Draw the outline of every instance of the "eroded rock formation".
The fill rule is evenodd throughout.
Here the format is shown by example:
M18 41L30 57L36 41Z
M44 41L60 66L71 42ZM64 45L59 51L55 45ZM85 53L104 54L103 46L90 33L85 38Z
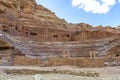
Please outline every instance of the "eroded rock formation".
M39 5L34 1L36 0L0 0L0 29L1 31L11 35L12 36L14 36L14 40L13 38L4 38L3 36L3 39L12 43L17 43L13 45L16 46L14 47L20 48L21 52L28 56L32 56L31 57L43 59L48 58L59 57L57 58L69 56L70 57L90 57L90 53L91 51L95 51L95 55L98 56L108 55L106 54L111 51L116 53L115 50L117 50L117 56L116 54L117 57L119 53L118 50L120 50L114 46L119 46L120 43L119 38L119 27L117 28L113 28L109 26L104 27L100 25L101 26L98 26L94 27L88 24L82 23L76 24L68 23L63 19L58 18L55 14L56 13L52 12L41 5ZM29 49L27 50L23 49L22 47ZM25 43L25 39L29 41ZM19 37L19 39L17 38L15 37ZM19 42L16 41L19 40ZM32 43L33 41L34 43L34 44Z

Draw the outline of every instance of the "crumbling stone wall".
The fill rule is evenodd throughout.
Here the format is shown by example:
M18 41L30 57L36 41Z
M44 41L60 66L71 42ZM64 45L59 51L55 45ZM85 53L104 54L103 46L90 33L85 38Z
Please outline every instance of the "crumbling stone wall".
M85 58L80 57L82 58L67 58L69 59L65 58L61 58L63 59L59 58L53 59L48 60L48 65L51 66L55 66L68 65L72 65L80 67L103 67L104 65L104 58L89 58L85 57L87 58L83 57Z
M41 62L42 63L40 59L32 59L28 57L22 56L16 56L14 60L14 64L15 66L18 65L31 66L29 65L34 66L41 66Z
M104 60L105 62L104 58L91 58L85 57L87 58L83 57L85 58L80 57L82 58L53 58L49 59L45 62L39 59L33 59L23 56L16 56L14 60L14 65L22 65L29 66L27 65L38 66L44 66L42 65L47 66L55 66L68 65L72 65L80 67L103 67L104 65Z

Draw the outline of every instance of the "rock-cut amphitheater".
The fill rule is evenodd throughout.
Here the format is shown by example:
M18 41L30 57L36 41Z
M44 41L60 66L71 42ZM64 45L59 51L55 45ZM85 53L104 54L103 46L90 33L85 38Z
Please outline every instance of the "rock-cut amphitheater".
M114 27L108 26L101 26L101 25L94 27L91 25L85 23L81 23L75 24L66 22L64 19L61 19L56 16L54 12L52 12L41 5L39 5L34 1L36 0L0 0L0 65L24 65L45 66L54 66L69 65L73 65L81 67L96 67L111 66L115 66L120 65L120 28L118 27L112 28Z

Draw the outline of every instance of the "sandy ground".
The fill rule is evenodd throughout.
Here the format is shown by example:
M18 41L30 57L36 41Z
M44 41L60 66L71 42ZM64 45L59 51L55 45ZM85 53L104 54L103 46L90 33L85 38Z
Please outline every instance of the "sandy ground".
M100 75L100 77L89 77L79 76L71 75L61 74L57 74L53 73L45 74L42 75L44 79L45 80L120 80L120 66L115 67L111 67L95 68L80 68L72 66L68 66L52 67L40 67L24 66L0 66L0 72L1 72L0 76L0 80L34 80L33 77L35 75L14 75L10 74L10 75L3 73L5 69L22 69L37 70L48 70L46 71L50 70L49 71L54 69L61 70L69 70L73 71L86 70L95 71L99 73Z
M77 76L71 75L57 74L43 74L45 75L41 75L43 76L43 80L120 80L120 75L116 75L107 77L87 77ZM34 78L34 75L8 75L6 76L1 78L1 77L0 75L0 80L34 80L33 76Z

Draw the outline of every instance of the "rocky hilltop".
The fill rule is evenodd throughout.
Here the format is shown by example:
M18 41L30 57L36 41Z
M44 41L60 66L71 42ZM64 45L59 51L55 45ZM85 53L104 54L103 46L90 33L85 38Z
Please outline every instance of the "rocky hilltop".
M24 0L0 0L0 15L1 19L0 20L1 26L1 30L5 31L3 32L8 32L13 35L24 36L29 37L27 38L33 39L39 41L78 41L92 39L100 39L102 38L114 36L115 33L113 32L116 32L115 29L111 28L112 27L107 27L103 29L103 27L99 26L97 28L93 28L91 25L83 23L77 24L71 24L67 23L64 19L59 19L54 13L40 5L36 4L35 0L28 0L30 1Z
M84 23L80 23L76 24L68 23L63 19L58 18L55 14L56 13L52 12L41 5L39 5L34 1L36 0L0 0L0 21L1 39L6 42L11 43L15 49L19 50L23 54L22 55L34 58L39 58L43 60L47 58L58 58L73 57L71 58L78 57L95 57L111 55L116 57L120 55L119 50L120 48L119 43L120 45L119 31L119 27L117 28L113 28L109 26L104 27L102 26L98 26L94 27L91 25Z
M11 22L11 25L19 25L31 27L42 27L46 26L53 27L61 26L65 26L68 24L65 21L60 19L56 17L54 13L49 10L45 8L41 5L37 5L35 1L36 0L28 0L30 1L26 0L3 0L5 1L1 0L0 1L0 14L1 14L0 16L2 17L1 22L6 24L7 21L10 25Z

